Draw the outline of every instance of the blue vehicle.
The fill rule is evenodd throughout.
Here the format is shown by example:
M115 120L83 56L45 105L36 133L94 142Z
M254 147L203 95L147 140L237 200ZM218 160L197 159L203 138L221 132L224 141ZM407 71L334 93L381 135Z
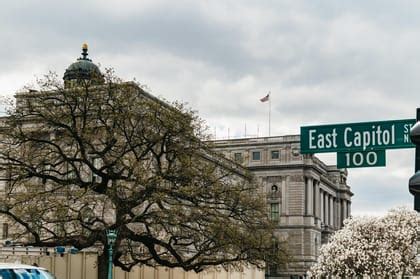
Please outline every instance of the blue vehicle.
M41 267L26 265L20 264L4 263L0 263L0 279L55 279L57 278L46 269Z

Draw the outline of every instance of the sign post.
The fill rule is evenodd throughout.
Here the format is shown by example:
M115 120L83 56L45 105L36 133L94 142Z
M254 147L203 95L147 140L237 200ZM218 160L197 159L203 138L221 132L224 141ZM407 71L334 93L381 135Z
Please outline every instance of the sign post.
M409 191L413 196L414 194L414 209L418 212L420 212L420 108L417 108L416 114L416 118L418 122L413 127L410 132L410 137L412 142L415 143L416 147L415 158L415 173L409 180Z

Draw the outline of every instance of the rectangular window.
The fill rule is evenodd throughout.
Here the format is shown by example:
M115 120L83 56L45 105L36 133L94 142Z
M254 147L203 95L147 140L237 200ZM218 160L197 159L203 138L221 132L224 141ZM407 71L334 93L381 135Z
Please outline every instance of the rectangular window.
M252 159L253 161L257 161L261 160L261 152L259 151L256 151L252 152Z
M93 163L92 161L93 167L97 170L98 170L103 166L101 158L93 158ZM92 182L95 182L100 183L101 181L101 177L93 172L92 173Z
M1 172L0 179L0 191L8 191L10 188L11 174L11 170L9 165L5 170Z
M7 191L10 191L12 187L12 170L11 166L8 166L6 170L6 183L5 188L6 186L5 190Z
M38 178L40 183L43 185L45 185L47 182L46 175L49 175L49 171L51 166L48 164L43 163L45 162L41 162L41 163L38 167L37 171L40 177Z
M242 154L242 153L237 152L239 153L234 153L234 161L238 162L242 162L243 161Z
M2 228L2 239L7 239L8 237L8 223L3 223Z
M77 174L75 169L73 168L75 168L72 164L68 163L66 163L66 177L64 178L69 179L71 179L69 180L77 178ZM72 163L75 165L78 163Z
M270 206L270 216L271 220L275 221L278 220L279 220L279 203L271 203Z
M277 275L277 266L275 265L270 265L268 269L269 270L268 275L274 276Z
M271 159L279 159L279 154L280 156L279 150L272 150L271 153Z

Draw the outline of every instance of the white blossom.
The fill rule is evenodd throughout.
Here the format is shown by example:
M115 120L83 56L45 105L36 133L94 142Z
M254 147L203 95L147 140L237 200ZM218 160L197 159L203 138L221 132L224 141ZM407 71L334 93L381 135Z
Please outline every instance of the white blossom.
M329 242L321 247L319 257L317 262L308 273L311 276L318 277L333 276L346 277L358 276L383 277L400 275L402 274L407 275L411 274L416 267L417 239L419 235L420 214L415 211L404 208L397 208L389 211L385 217L362 217L350 218L344 221L344 227L332 235Z

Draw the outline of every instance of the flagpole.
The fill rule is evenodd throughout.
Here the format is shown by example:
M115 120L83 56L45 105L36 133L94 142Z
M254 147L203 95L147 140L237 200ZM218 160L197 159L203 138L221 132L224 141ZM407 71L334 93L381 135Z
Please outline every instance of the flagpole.
M269 136L271 136L271 101L270 94L271 96L271 91L269 91L267 95L259 100L262 102L267 102L268 100L269 104L268 119Z
M269 96L269 138L271 135L271 98L270 94L271 96L271 92L270 90L268 94Z

